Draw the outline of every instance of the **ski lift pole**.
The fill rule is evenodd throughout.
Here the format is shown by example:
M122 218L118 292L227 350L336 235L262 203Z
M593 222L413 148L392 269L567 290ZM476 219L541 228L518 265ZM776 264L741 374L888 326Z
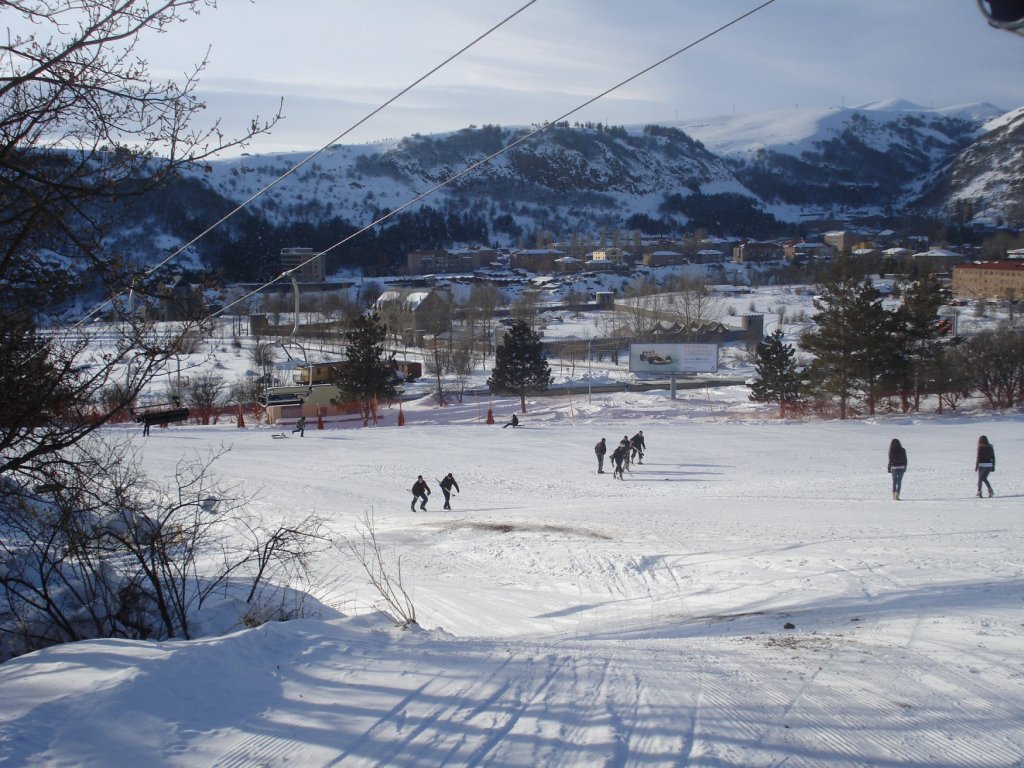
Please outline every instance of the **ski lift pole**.
M290 272L290 277L293 290L294 308L294 313L293 328L289 336L290 337L298 335L300 324L299 320L300 304L300 300L298 284L294 272Z

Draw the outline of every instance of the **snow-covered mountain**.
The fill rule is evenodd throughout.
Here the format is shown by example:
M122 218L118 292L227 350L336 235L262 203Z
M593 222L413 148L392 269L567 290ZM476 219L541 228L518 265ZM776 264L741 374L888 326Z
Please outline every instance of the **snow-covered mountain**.
M927 109L905 101L889 101L842 108L798 108L749 116L736 116L692 122L679 126L715 153L727 159L737 179L757 195L770 211L780 219L790 221L818 210L837 218L859 215L897 214L909 209L930 215L948 215L948 200L931 192L942 169L986 134L986 124L1004 112L986 103L937 110ZM922 196L932 203L922 206Z
M1024 108L1019 108L985 123L982 135L959 153L938 175L923 202L931 208L937 208L968 221L983 221L992 225L1020 227L1024 221Z
M803 108L759 114L686 121L667 126L557 125L533 135L528 127L472 126L447 134L415 135L387 143L331 146L311 158L306 154L247 156L210 163L134 220L172 237L191 238L213 211L231 209L285 175L273 188L255 198L227 230L235 240L260 228L259 241L295 245L297 230L309 246L324 248L389 211L402 210L388 225L395 241L381 245L382 228L364 249L420 248L467 240L505 245L534 244L541 233L564 239L615 229L673 233L687 226L727 230L713 233L764 237L774 228L813 217L844 218L896 216L909 213L988 223L1006 222L1024 196L1020 169L1022 110L1007 113L987 103L933 110L902 101L837 108ZM218 266L216 242L200 249L207 264ZM377 261L397 258L385 252Z

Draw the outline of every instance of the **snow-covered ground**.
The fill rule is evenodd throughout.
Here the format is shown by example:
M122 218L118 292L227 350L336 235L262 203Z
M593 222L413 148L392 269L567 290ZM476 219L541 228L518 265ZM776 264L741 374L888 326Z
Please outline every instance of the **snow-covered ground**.
M402 632L381 614L357 563L338 552L320 562L308 618L185 642L95 641L52 648L0 664L0 765L54 766L1019 766L1024 764L1024 482L1024 431L1020 414L890 416L854 421L780 422L747 401L745 388L707 386L670 399L666 390L531 399L520 429L501 429L517 401L475 399L441 409L426 400L405 404L406 425L317 431L276 441L266 427L178 426L142 437L136 427L121 432L141 447L146 468L160 478L183 456L230 446L214 467L219 476L258 491L257 506L288 519L324 514L341 535L353 535L369 511L386 551L400 558L421 627ZM621 481L597 474L592 445L603 436L611 443L640 429L648 439L648 457ZM980 434L989 435L998 456L994 498L975 498L974 447ZM910 454L902 501L891 500L885 451L897 436ZM422 473L435 491L426 512L409 512L409 486ZM462 488L444 512L436 479L451 470ZM499 423L483 423L489 405Z

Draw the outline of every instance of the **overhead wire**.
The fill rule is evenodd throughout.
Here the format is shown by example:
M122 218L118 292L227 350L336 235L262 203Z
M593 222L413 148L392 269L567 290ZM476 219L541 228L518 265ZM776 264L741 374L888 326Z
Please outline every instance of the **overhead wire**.
M423 192L325 249L314 254L294 267L284 271L279 275L208 315L211 319L222 314L319 258L349 242L355 238L390 219L399 213L509 151L633 81L769 6L776 0L766 0L757 6L698 38L585 101L567 112L539 126L506 146L471 164L454 175Z
M349 134L481 41L523 12L539 0L529 0L518 8L398 92L311 154L285 171L205 229L186 243L180 246L161 261L141 273L141 278L146 278L176 258L189 248L240 212L260 197L336 144ZM108 299L98 305L68 329L73 331L108 305L112 303L113 299Z

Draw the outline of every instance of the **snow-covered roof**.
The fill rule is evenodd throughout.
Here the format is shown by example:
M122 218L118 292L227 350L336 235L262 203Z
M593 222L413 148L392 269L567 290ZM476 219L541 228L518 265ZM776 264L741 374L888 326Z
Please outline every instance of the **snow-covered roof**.
M430 291L416 291L407 295L406 300L406 306L411 310L415 310L430 295Z
M961 254L945 249L939 248L935 248L924 252L919 252L914 254L915 258L918 257L961 257Z

